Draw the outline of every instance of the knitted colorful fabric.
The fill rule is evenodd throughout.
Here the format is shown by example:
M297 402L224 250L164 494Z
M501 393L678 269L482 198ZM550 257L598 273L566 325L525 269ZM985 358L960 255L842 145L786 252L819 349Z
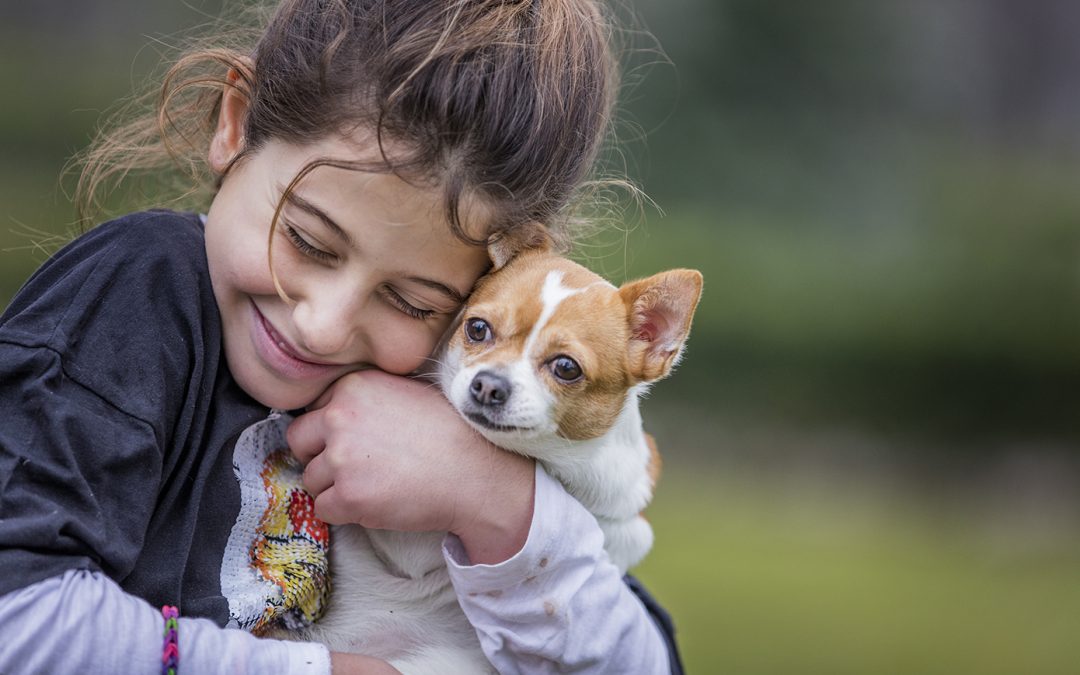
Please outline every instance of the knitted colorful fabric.
M234 452L234 470L241 487L241 512L230 536L222 566L222 590L230 601L231 624L257 634L279 622L291 630L308 625L324 613L329 594L328 560L329 534L328 526L313 515L313 498L302 486L302 468L293 458L285 444L284 431L291 419L288 415L274 414L270 418L251 427L240 436Z

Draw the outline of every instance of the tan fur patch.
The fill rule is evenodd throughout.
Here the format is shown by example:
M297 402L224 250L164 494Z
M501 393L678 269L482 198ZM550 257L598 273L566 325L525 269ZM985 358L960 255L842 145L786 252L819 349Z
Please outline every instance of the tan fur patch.
M631 383L627 376L627 347L629 332L617 293L614 289L605 285L592 287L586 292L567 298L559 307L537 342L549 359L565 353L580 363L585 374L584 381L574 384L563 384L546 368L543 373L553 391L559 392L555 409L561 436L573 440L594 438L604 434L614 423L624 406Z

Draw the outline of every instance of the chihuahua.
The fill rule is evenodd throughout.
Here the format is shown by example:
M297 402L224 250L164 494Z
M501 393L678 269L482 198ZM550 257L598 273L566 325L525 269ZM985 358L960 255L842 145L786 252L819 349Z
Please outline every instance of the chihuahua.
M695 270L671 270L618 288L585 268L553 253L543 241L517 254L518 244L497 242L489 248L495 269L474 291L465 310L461 328L453 334L441 359L440 380L444 393L460 414L494 445L534 458L597 518L605 535L605 550L622 573L640 561L652 545L652 529L640 514L650 499L660 470L660 457L643 428L637 400L649 384L667 375L680 357L701 292L702 276Z

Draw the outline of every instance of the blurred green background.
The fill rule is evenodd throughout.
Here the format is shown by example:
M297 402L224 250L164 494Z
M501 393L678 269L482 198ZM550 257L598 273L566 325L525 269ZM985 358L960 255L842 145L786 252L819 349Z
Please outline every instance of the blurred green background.
M1080 4L1063 0L817 0L636 0L619 11L636 15L622 39L629 45L616 165L622 165L659 207L626 208L619 224L581 247L581 256L616 281L678 265L702 270L707 284L683 365L645 403L647 424L660 441L666 468L651 512L658 545L637 572L675 615L686 665L691 673L1072 673L1080 667L1080 415L1080 259ZM0 8L0 249L0 308L7 302L74 218L57 178L66 157L85 145L102 112L156 66L162 40L216 13L216 2L43 1Z

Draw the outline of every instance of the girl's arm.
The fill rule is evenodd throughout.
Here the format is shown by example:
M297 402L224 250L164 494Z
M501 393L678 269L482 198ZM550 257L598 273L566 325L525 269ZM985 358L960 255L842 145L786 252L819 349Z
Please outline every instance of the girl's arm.
M648 609L631 590L603 551L603 535L593 516L540 468L536 470L535 513L526 545L514 557L495 565L472 564L460 541L449 536L443 549L460 604L479 634L484 651L500 673L601 673L682 674L675 653L670 626L650 618Z
M152 675L161 672L164 620L160 612L144 601L127 594L103 574L83 570L74 570L0 597L0 672L9 675L44 673L84 673L88 675L122 673ZM397 670L381 660L359 655L330 653L320 644L259 639L244 631L223 629L207 619L181 617L178 621L179 670L183 672L234 675L238 673L286 673L293 675L400 675Z
M161 672L164 621L160 610L127 593L103 574L86 570L72 570L0 597L0 673L15 675L21 673L136 673L155 674ZM325 675L330 672L330 656L323 645L262 640L240 630L221 629L210 620L181 617L178 622L179 669L189 673L287 673Z
M446 530L455 535L447 550L455 587L489 657L503 672L540 673L566 670L585 673L670 672L666 636L603 552L603 537L592 515L528 459L494 448L466 425L436 389L417 381L368 370L343 378L319 402L320 408L297 419L288 431L289 446L306 467L304 481L315 498L316 514L333 523L355 522L368 527L402 530ZM602 634L602 650L591 647Z

